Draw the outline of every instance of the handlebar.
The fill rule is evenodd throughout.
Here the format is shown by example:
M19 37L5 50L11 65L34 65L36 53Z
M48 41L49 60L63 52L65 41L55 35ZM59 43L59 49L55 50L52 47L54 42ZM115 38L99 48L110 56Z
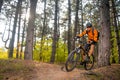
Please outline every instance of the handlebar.
M74 40L75 41L77 41L82 44L86 44L86 42L79 40L80 38L79 37L75 37Z
M90 41L90 43L89 43L82 41L78 40L80 39L80 37L76 37L78 36L74 37L74 41L76 41L76 40L80 42L78 43L87 44L85 43L90 44L91 44L95 41Z

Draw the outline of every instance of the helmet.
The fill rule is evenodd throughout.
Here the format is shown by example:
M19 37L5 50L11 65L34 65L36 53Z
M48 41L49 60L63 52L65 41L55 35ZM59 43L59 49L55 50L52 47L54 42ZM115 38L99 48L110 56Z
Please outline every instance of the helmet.
M92 27L92 25L89 21L86 25L86 27Z

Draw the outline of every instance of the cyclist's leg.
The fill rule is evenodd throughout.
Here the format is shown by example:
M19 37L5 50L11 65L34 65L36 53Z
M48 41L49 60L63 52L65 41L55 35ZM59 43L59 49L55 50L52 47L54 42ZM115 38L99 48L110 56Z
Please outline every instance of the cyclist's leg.
M94 51L94 46L96 45L92 44L91 44L88 54L88 56L85 56L84 60L86 61L84 62L88 62L90 59L91 54L92 55Z
M81 60L80 65L83 65L84 64L85 56L83 52L82 52L81 56Z
M82 54L81 59L82 57L81 61L83 62L85 59L85 55L83 51Z
M90 45L91 44L85 44L84 48L85 50L86 51ZM85 59L85 55L83 51L82 58L83 62Z
M90 49L88 53L88 56L91 56L93 54L95 45L93 44L91 44Z
M84 52L82 52L81 59L81 60L80 64L83 65L85 61L86 57ZM87 50L90 45L91 44L85 44L84 49Z
M94 53L94 49L96 44L96 42L93 42L90 47L90 49L88 53L88 56L90 56Z

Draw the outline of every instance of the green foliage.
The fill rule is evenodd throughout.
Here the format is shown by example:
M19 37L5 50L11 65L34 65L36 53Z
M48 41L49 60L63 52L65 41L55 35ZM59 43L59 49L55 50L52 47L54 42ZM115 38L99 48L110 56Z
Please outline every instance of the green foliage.
M8 52L9 50L2 48L0 48L0 59L8 59ZM16 57L16 51L17 51L15 47L13 54L13 56L14 60ZM22 51L21 55L22 53L22 60L24 57L24 53ZM20 56L20 51L18 55L19 55L18 59Z
M41 61L46 62L50 62L50 59L52 51L52 39L43 39L42 44L40 39L40 41L37 41L36 45L33 51L33 60ZM65 62L68 55L67 48L66 42L65 44L64 41L63 41L59 39L59 40L56 45L57 46L56 50L55 61L57 63L61 63ZM8 50L4 50L3 48L0 48L0 59L8 59ZM16 57L16 48L14 48L13 58L15 59ZM22 52L22 59L24 55L23 54ZM41 55L41 60L40 58Z
M47 40L48 39L44 40L43 40L41 45L41 41L37 41L34 51L33 58L34 60L38 60L39 62L40 58L41 57L42 57L42 61L47 62L51 61L50 60L50 57L52 48L51 44L52 46L52 40L51 39Z
M0 48L0 59L8 59L7 51L3 48Z
M52 39L47 39L43 40L42 44L41 45L41 41L37 41L34 51L33 58L35 60L46 62L49 62L50 60L51 55L52 51L52 45L51 47L52 43ZM65 43L61 40L59 40L57 44L55 45L57 45L55 58L55 62L59 63L60 62L64 62L65 61L68 54L67 53L67 48L66 44L63 44ZM40 58L41 55L41 60ZM42 46L42 50L41 48Z
M65 62L66 58L68 55L67 49L67 45L62 42L64 41L59 40L58 44L57 42L56 56L56 62L61 62L59 63L64 62Z
M111 33L111 46L112 44L111 49L111 55L110 62L113 63L118 63L118 49L117 45L116 34L112 28Z

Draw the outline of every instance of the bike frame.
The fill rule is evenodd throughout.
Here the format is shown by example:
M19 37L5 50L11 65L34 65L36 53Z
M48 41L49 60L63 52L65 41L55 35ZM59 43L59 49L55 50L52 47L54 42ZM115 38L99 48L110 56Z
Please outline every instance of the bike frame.
M79 41L79 45L72 51L71 52L68 57L65 64L65 67L68 72L73 70L76 66L78 61L79 61L81 53L81 50L83 50L83 54L81 55L84 55L88 57L89 45L86 51L86 49L85 49L81 43L84 43L81 41ZM91 54L92 58L92 63L90 59L90 61L84 63L84 68L87 70L89 70L93 67L94 63L94 56L92 55ZM75 53L77 57L74 57ZM89 67L89 62L91 64Z
M78 54L80 51L80 49L82 49L84 53L84 54L88 56L88 51L86 51L80 43L82 41L79 41L79 43L78 47L75 48L75 49Z

